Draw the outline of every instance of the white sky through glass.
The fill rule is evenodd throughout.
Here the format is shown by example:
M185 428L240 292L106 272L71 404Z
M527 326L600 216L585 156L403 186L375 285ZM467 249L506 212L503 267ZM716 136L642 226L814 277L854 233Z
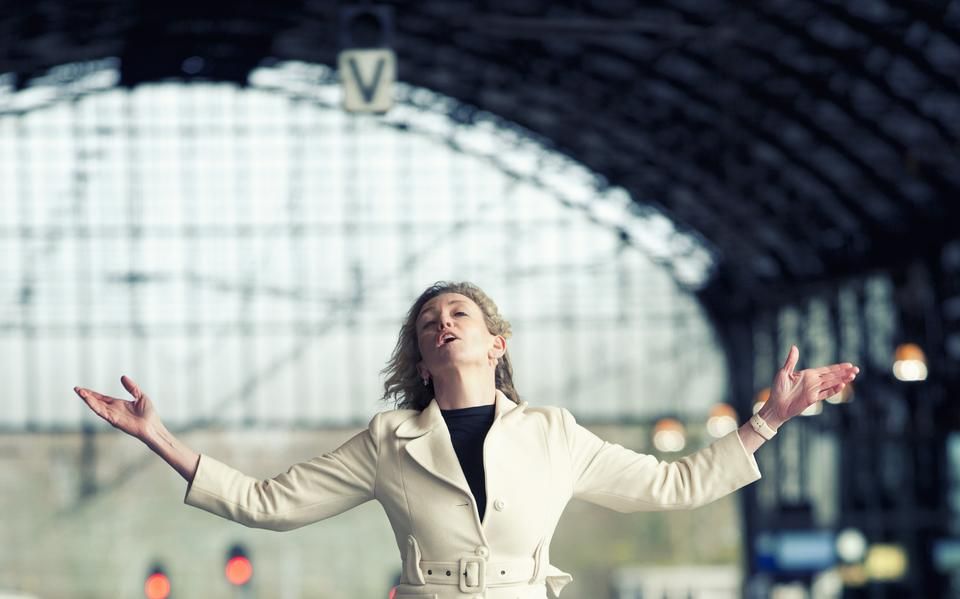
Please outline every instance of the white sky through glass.
M207 83L161 83L120 90L100 71L92 90L57 81L58 89L0 93L0 357L5 365L5 395L0 428L74 427L92 418L70 391L77 384L126 398L118 378L125 373L141 383L171 427L200 423L305 426L365 423L380 408L381 376L405 311L421 290L436 280L471 280L488 291L515 328L509 344L521 396L532 404L566 405L585 421L673 415L701 420L726 389L723 358L700 306L686 289L703 283L711 265L710 253L696 239L679 234L668 219L633 202L621 189L598 186L591 172L486 114L471 124L453 122L445 111L454 101L425 90L398 85L402 101L385 117L344 114L330 70L318 65L288 64L254 72L250 87ZM633 240L624 244L617 227Z

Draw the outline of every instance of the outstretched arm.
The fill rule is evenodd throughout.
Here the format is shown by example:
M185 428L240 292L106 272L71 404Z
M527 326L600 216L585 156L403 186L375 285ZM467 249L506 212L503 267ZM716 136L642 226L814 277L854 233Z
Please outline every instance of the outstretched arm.
M168 431L160 419L149 397L143 393L133 380L126 376L121 376L121 383L133 397L132 401L112 397L81 387L74 387L74 391L80 396L92 411L116 428L139 439L168 463L188 482L192 481L196 472L200 454L190 448Z
M268 479L258 479L247 475L205 454L201 455L194 480L189 484L184 499L184 503L251 527L278 530L290 530L331 517L375 498L376 492L378 457L379 415L375 415L367 429L358 433L334 450L292 466L285 472Z
M188 447L167 430L154 409L152 402L129 377L123 376L120 381L135 399L131 401L111 397L78 386L74 389L94 412L113 426L141 440L175 469L188 481L185 503L248 526L276 530L290 530L340 513L375 497L378 456L379 416L374 416L368 429L359 433L333 451L292 466L285 472L268 479L258 479L247 475L205 454L200 454Z
M850 363L841 363L823 367L793 371L799 359L799 349L792 344L783 367L776 373L771 389L770 396L758 413L772 429L777 430L780 426L812 405L836 394L855 378L859 372L859 368ZM745 449L752 454L766 441L748 422L739 427L739 435Z
M573 496L619 511L689 509L711 502L760 478L761 474L753 455L764 440L748 423L704 448L673 462L662 461L651 455L642 454L603 440L577 423L570 412L562 408L563 426L569 448ZM799 350L793 345L784 365L774 379L770 398L759 412L771 428L776 428L811 405L838 392L856 376L860 369L848 363L793 372L799 356Z
M171 433L160 423L159 428L148 432L142 439L145 444L172 467L189 483L194 480L200 458L200 454L189 447Z
M572 414L566 408L561 408L564 432L569 450L572 496L593 503L622 512L675 510L695 508L720 498L762 477L752 453L746 452L735 430L707 447L673 462L663 461L652 455L637 452L615 443L607 442L576 422Z

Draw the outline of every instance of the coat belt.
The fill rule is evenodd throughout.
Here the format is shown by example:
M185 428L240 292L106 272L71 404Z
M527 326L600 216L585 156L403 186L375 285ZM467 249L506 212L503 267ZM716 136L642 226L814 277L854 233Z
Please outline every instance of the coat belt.
M531 558L499 561L490 561L483 557L469 556L456 561L427 561L421 560L419 564L425 583L458 585L462 592L483 592L487 586L498 586L521 583L531 583L535 573L535 560Z

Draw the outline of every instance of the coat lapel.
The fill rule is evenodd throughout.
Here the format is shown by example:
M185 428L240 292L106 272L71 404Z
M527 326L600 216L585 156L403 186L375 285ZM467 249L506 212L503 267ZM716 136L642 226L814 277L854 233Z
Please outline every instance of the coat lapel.
M401 437L415 436L406 445L407 453L427 471L464 492L470 494L469 488L452 445L447 428L435 398L420 414L402 424L397 431L397 435Z
M437 402L434 398L420 413L405 421L396 429L397 437L411 439L405 446L408 454L428 472L467 494L471 492L451 442L448 430ZM495 418L491 431L497 426L497 421L518 406L497 389Z

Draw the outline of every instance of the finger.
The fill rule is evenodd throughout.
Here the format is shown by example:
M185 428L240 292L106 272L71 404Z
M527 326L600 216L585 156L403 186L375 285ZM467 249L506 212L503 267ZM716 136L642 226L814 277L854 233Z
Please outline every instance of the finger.
M817 400L823 400L833 396L840 392L845 386L844 382L823 390L819 392Z
M78 392L82 398L98 403L109 404L113 403L116 399L109 396L104 395L92 390L80 387Z
M107 418L107 415L109 403L101 401L91 395L88 390L78 388L77 393L89 408L96 414L102 418Z
M840 379L825 379L814 382L811 387L819 392L820 391L826 390L831 388L842 382Z
M827 376L821 377L819 380L819 384L821 388L825 388L833 386L839 383L847 383L852 381L857 377L853 372L843 372L841 373L833 373Z
M854 376L859 373L859 367L836 365L834 366L814 369L814 373L819 377L823 379L837 377L846 378L844 377Z
M792 373L798 361L799 355L799 349L794 345L792 344L783 367L788 373Z
M844 386L848 383L841 381L835 383L828 386L822 386L820 389L821 392L825 391L829 391Z
M87 397L87 395L84 390L78 387L75 387L74 390L81 399L89 406L92 408L94 407L91 404L91 399Z
M121 378L121 382L128 392L136 398L139 399L142 394L142 392L134 381L127 376L122 374Z

